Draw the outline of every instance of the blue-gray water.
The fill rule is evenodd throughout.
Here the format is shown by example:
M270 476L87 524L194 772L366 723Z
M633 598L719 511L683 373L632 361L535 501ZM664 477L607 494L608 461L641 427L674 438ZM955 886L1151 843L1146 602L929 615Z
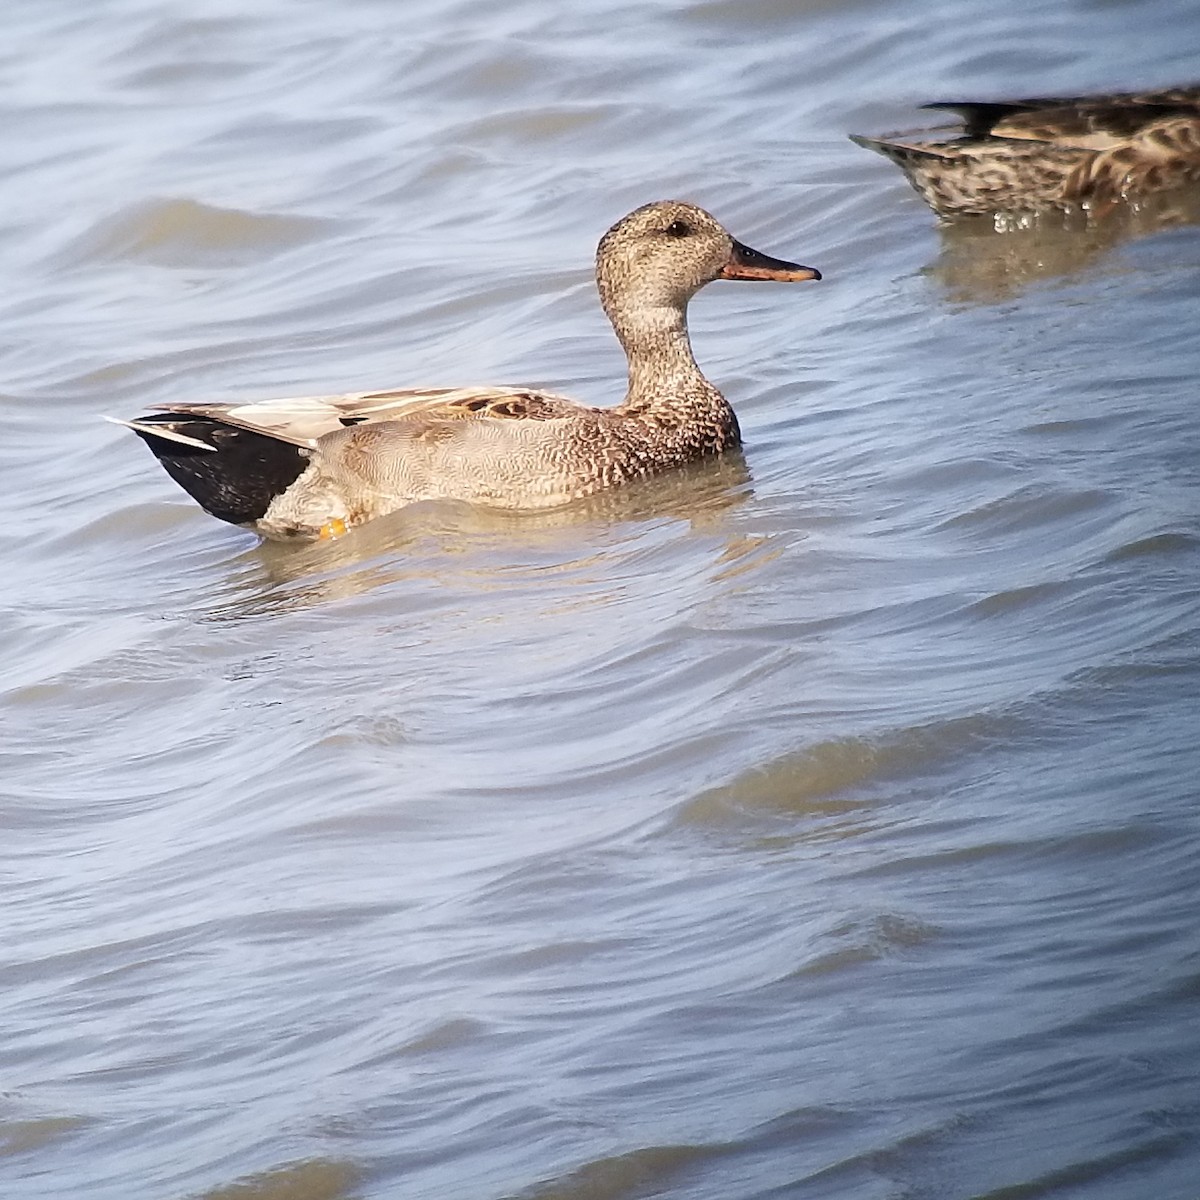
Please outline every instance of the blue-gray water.
M1186 83L1200 74L1200 10L1175 4L785 3L781 0L594 0L589 4L265 0L254 4L48 1L8 8L0 57L4 574L0 684L0 1195L41 1200L551 1200L960 1200L1193 1200L1200 1192L1199 720L1200 228L1148 219L1129 233L941 231L892 167L844 138L913 123L919 101ZM623 211L663 195L698 200L753 246L821 267L825 282L792 289L714 284L693 305L694 345L741 415L746 455L562 514L522 519L431 505L324 546L269 547L200 513L133 437L99 421L157 401L475 382L539 384L598 403L620 399L622 359L595 301L589 270L596 238Z

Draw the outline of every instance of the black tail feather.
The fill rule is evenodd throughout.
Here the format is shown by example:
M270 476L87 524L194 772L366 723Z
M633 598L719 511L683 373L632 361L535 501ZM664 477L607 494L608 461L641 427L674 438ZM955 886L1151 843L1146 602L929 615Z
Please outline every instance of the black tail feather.
M982 138L990 135L996 123L1015 114L1029 112L1046 105L1048 101L1031 100L1008 102L973 102L969 101L949 102L934 102L921 105L925 110L943 110L955 112L961 117L964 123L963 136L970 138Z
M287 489L309 465L309 454L297 446L255 432L220 423L210 418L159 413L140 418L134 431L145 441L169 475L211 515L233 524L247 524L259 520L275 498ZM163 437L159 437L143 427L157 424L214 447L215 453Z

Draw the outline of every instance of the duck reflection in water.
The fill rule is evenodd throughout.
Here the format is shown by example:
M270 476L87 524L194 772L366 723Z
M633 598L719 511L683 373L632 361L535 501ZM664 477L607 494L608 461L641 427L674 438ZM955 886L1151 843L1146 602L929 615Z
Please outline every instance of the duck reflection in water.
M1104 261L1105 255L1125 242L1146 238L1178 227L1200 224L1200 188L1155 195L1135 205L1123 205L1101 220L1086 220L1079 214L1042 214L1028 223L1012 222L997 230L992 221L980 218L945 223L939 228L940 251L936 260L925 269L954 302L988 304L1018 296L1025 288L1042 281L1072 278Z
M496 510L457 502L437 501L413 505L367 525L352 538L301 543L260 542L239 556L242 572L235 582L236 595L210 614L210 619L232 620L306 608L368 594L402 580L418 587L424 583L440 594L501 588L518 582L513 574L535 573L544 585L546 573L569 576L612 556L621 557L648 530L676 525L678 538L703 537L712 542L703 555L711 565L711 575L731 576L752 568L770 539L737 527L728 517L754 494L751 475L740 449L719 457L688 464L675 471L601 492L559 509L528 512ZM598 592L591 599L600 604L606 597Z

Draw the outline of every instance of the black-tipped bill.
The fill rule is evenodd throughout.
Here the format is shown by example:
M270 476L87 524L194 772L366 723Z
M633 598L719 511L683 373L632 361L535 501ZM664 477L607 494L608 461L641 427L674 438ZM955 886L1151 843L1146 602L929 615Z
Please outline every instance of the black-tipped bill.
M795 282L822 279L819 270L769 256L734 240L730 259L722 269L720 278L733 280Z

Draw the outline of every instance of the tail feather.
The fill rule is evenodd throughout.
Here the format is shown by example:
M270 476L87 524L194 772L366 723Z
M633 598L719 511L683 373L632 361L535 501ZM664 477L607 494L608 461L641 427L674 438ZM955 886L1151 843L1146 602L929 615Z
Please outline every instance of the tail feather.
M876 152L894 161L902 163L906 161L926 159L931 162L941 162L953 157L935 144L925 144L873 138L851 134L849 139L859 145Z
M102 419L114 424L133 430L145 439L156 438L171 441L205 451L217 453L216 447L198 439L184 434L162 423L152 424L146 421L132 421L105 415Z
M107 418L132 430L143 439L169 475L211 515L234 524L252 524L262 518L273 500L287 490L310 464L310 452L287 441L203 416L157 413L132 421Z
M995 125L1006 118L1038 109L1059 102L1033 99L1029 100L1008 102L944 101L928 103L919 106L926 110L955 112L964 121L963 136L970 138L985 137L991 134Z

